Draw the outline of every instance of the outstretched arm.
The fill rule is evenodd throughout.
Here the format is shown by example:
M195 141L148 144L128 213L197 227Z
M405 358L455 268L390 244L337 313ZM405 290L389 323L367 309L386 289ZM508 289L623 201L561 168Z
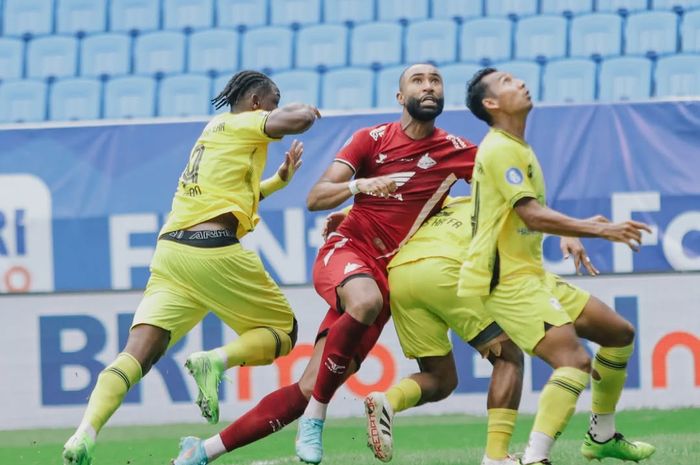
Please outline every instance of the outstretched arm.
M264 130L267 135L273 138L280 138L286 135L302 133L309 129L317 119L321 117L319 110L315 106L299 103L293 103L274 110L269 114L266 121Z

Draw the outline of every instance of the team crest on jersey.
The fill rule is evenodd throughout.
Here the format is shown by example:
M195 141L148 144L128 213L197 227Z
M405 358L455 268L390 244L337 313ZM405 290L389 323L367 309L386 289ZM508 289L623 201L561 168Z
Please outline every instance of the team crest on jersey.
M518 168L512 167L506 171L505 175L506 179L510 184L517 185L523 183L523 174Z
M450 141L454 146L457 149L463 149L467 148L467 146L465 142L460 138L456 136L450 134L446 136L446 139Z
M379 138L383 136L386 128L386 125L384 125L374 129L369 132L370 137L376 142Z
M379 153L377 157L376 162L378 164L383 164L387 158L387 155L382 153Z
M436 165L437 163L436 161L429 156L429 152L426 152L419 160L417 164L418 167L422 169L427 169L432 167Z

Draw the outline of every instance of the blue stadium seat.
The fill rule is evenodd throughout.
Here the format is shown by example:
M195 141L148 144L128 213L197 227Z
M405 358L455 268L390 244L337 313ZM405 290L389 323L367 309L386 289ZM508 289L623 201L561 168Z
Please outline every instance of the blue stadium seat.
M408 20L427 19L429 15L429 9L428 0L378 0L378 21L395 21L404 19Z
M164 0L164 29L181 29L190 28L195 29L208 28L213 25L213 0Z
M397 108L399 105L396 99L396 95L399 89L399 81L401 74L406 67L403 65L381 69L377 74L376 81L376 107L381 108Z
M319 102L320 80L320 76L316 71L294 70L273 74L272 79L277 85L281 94L280 106L288 103L299 102L318 106Z
M647 0L597 0L597 12L617 12L621 10L625 10L629 12L641 11L647 9Z
M700 7L700 0L652 0L652 8L658 10L670 10L676 7L680 7L685 10Z
M101 32L106 30L106 0L61 0L57 2L56 19L56 31L59 33L88 33Z
M76 39L72 37L58 36L47 36L31 40L27 46L27 77L34 78L66 77L75 75L77 70L77 59L78 43Z
M21 78L23 73L23 42L18 39L0 37L0 80Z
M460 40L460 61L467 61L476 62L484 59L488 59L492 61L507 60L511 58L512 41L511 37L512 29L512 22L504 18L483 18L464 22L461 29Z
M78 78L70 78L56 81L52 86L50 91L49 108L49 119L56 121L83 120L92 120L100 118L101 82L96 79Z
M674 12L660 11L649 11L632 14L628 17L625 35L626 41L626 48L625 53L642 55L651 52L659 54L676 52L678 34L677 33L677 16Z
M270 24L275 25L308 24L315 24L320 22L321 12L320 0L273 0L270 5Z
M351 22L356 23L372 21L374 18L374 0L324 0L323 5L324 21L330 23Z
M296 68L313 68L319 66L331 67L344 66L347 64L348 51L348 32L346 26L334 24L322 24L303 28L297 33L296 48Z
M158 95L158 115L176 117L205 115L209 114L212 107L210 104L211 84L211 80L203 75L183 74L175 76L164 78L160 83Z
M593 10L593 0L541 0L541 13L546 14L578 14L592 12Z
M570 34L570 56L575 57L589 57L596 55L603 57L621 54L622 48L622 19L619 15L610 13L596 13L577 16L572 19Z
M517 78L524 81L529 91L533 101L539 101L541 98L541 68L539 64L531 61L517 61L502 62L495 65L497 69L508 72Z
M367 69L351 68L343 68L345 69L334 70L325 74L323 78L321 104L324 109L339 109L346 110L371 108L373 105L374 81L374 75L372 71Z
M45 0L5 0L3 16L3 31L4 35L13 36L20 36L27 33L35 35L48 34L52 32L53 10L53 2Z
M566 56L567 32L567 22L565 18L561 16L546 16L535 16L521 19L516 25L515 42L515 57L519 59L535 59L540 57L548 59L562 57Z
M267 68L271 70L278 70L292 68L292 31L286 27L264 27L249 30L243 35L242 42L242 67L248 69L255 69L259 70Z
M83 39L81 49L80 72L80 76L97 77L102 75L111 76L125 74L129 74L131 67L131 63L130 39L126 34L112 33L106 34L92 35Z
M222 29L211 29L194 33L190 36L188 44L188 68L190 72L200 72L202 73L214 71L218 72L227 71L233 71L238 69L238 50L239 42L238 33L230 30Z
M135 38L134 53L134 72L140 74L173 73L179 73L184 71L185 43L185 37L181 32L167 31L161 31L142 35Z
M0 84L0 121L5 123L42 121L45 120L47 100L47 86L45 82L34 80L21 80L19 81L5 81Z
M473 76L475 72L482 68L475 64L464 64L460 63L441 67L440 71L443 78L445 105L464 109L466 100L466 87L467 83Z
M155 115L155 105L156 87L155 80L149 77L139 76L127 76L110 80L105 84L104 97L104 118L127 118L150 117Z
M216 0L216 7L217 25L221 27L256 26L266 25L267 21L267 2L258 0Z
M543 91L542 100L546 102L590 102L595 100L596 66L593 61L581 59L571 59L550 62L545 66L543 74Z
M700 55L682 54L670 56L659 59L657 65L655 73L656 87L656 97L679 97L700 96Z
M537 0L486 0L485 5L485 14L488 16L509 16L507 15L524 16L533 15L537 13Z
M686 13L683 17L681 28L681 48L683 52L700 52L700 9Z
M648 58L624 56L607 59L601 63L599 81L599 100L604 101L639 100L648 99L651 93L651 84L652 80L651 71L651 62Z
M351 35L350 63L354 66L367 66L377 63L384 65L390 65L397 64L402 62L402 29L400 25L396 23L378 23L371 23L363 24L353 28Z
M406 51L406 61L410 63L431 61L437 63L455 62L457 58L457 26L455 22L451 20L429 20L427 21L420 21L411 23L407 28L405 41Z
M129 31L133 30L144 31L149 31L158 29L160 25L160 5L159 0L111 0L109 14L110 30L115 31Z
M481 16L483 12L482 9L482 1L466 0L433 0L432 17L437 19L460 18L468 18Z

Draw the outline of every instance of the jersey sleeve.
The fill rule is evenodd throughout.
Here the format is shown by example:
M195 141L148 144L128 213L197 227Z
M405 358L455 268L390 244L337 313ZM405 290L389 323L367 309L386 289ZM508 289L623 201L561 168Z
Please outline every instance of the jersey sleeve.
M501 144L496 148L495 146L483 160L484 168L489 175L497 189L512 208L520 199L529 197L537 198L536 192L531 182L529 175L531 169L526 162L527 158L520 153L521 148L513 144Z
M234 129L237 131L235 135L239 137L243 135L248 137L252 140L265 141L277 141L281 139L270 137L265 131L265 127L270 111L256 111L246 112L239 121L239 125Z
M364 128L355 132L345 143L335 156L335 161L343 163L349 166L355 174L361 169L366 159L373 155L374 142L369 133L370 129Z

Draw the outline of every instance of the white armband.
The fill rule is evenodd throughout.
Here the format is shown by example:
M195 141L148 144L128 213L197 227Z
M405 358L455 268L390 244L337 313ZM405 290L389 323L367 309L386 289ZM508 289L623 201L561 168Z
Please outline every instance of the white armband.
M354 179L349 182L348 187L352 195L356 195L360 193L361 192L357 184L358 184L358 179Z

